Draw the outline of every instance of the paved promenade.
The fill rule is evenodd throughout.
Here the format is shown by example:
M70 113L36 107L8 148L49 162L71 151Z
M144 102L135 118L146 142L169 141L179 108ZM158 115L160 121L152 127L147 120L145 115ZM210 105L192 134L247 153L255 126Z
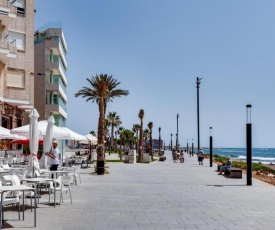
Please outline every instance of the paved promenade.
M46 204L39 204L37 212L37 229L41 230L48 229L63 230L88 229L112 230L133 229L155 230L162 229L199 229L206 230L241 229L245 230L252 229L275 230L275 187L255 179L252 186L246 186L246 175L243 175L243 179L232 179L217 175L215 163L211 169L206 159L203 165L198 165L197 157L185 156L185 163L173 163L170 151L166 151L167 160L163 162L156 162L149 164L137 164L109 163L109 175L100 176L91 174L92 169L82 169L82 183L77 186L72 186L73 205L70 204L69 195L64 197L64 203L55 208ZM33 225L33 214L28 209L25 214L25 221L9 221L8 223L18 229L30 229ZM17 215L15 211L6 213L5 217L16 219ZM47 201L48 195L42 195L42 203Z

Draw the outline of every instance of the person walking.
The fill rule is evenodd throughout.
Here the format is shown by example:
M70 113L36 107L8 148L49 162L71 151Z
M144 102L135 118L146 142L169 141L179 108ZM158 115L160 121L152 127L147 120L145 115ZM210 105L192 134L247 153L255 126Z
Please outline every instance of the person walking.
M201 147L198 152L198 157L199 165L203 165L204 152L203 151Z
M51 158L51 164L50 171L57 171L57 170L59 163L59 155L60 153L58 147L58 143L56 140L52 142L52 151L51 153L47 153L45 154Z
M177 158L177 156L175 148L173 146L172 151L172 156L174 163L176 162Z

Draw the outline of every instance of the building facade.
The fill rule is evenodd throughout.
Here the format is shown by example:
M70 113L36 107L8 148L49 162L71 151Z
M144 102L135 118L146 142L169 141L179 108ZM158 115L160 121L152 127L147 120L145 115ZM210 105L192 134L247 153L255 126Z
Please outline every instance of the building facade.
M66 113L67 96L66 92L67 80L66 74L67 66L66 56L67 52L67 46L61 23L52 22L45 25L36 31L34 35L34 54L35 74L34 105L40 115L39 120L46 120L51 115L53 115L55 119L55 125L60 126L66 126L67 112Z
M17 0L13 1L5 0L0 0L0 120L1 126L9 129L21 126L30 122L29 121L26 111L32 108L34 104L34 55L33 33L34 29L34 0Z

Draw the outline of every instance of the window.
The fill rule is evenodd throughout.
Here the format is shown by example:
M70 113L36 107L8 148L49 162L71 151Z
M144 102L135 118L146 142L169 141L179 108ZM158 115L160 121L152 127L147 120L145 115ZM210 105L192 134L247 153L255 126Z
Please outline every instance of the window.
M24 15L25 13L25 9L20 7L17 7L17 14Z
M16 46L18 48L16 49L24 50L25 48L25 34L12 31L7 32L9 33L9 41L11 44Z
M7 77L7 87L24 88L24 75L25 75L23 71L14 71L8 70Z

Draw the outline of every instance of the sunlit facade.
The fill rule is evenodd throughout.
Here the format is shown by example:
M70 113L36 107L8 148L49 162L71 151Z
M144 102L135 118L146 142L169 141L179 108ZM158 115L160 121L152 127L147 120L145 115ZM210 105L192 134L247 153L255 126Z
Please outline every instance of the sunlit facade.
M14 1L0 0L0 109L0 120L1 126L9 129L21 126L30 122L29 121L26 111L32 108L34 103L33 99L34 97L34 46L33 41L34 19L34 0L18 0Z
M40 115L39 120L45 120L52 114L55 118L55 124L59 126L66 126L67 112L66 106L67 102L67 93L66 95L67 79L66 75L67 65L66 57L67 51L67 46L61 23L51 22L42 27L35 32L34 37L35 52L34 56L35 58L34 62L35 66L35 88L34 93L35 97L34 102L35 107Z

